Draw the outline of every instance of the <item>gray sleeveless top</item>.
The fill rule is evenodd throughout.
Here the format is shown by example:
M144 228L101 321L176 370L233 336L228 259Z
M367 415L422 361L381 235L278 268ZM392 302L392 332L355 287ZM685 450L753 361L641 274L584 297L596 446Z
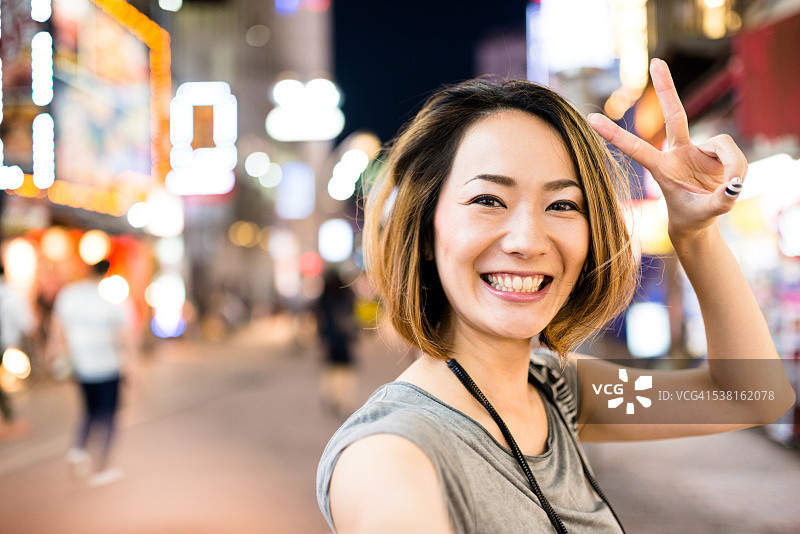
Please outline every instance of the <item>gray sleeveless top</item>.
M454 531L458 533L481 533L525 534L554 532L553 528L520 467L505 443L501 444L473 419L411 383L394 382L380 387L359 410L354 413L335 434L324 451L317 473L317 496L319 505L329 525L335 530L330 512L329 485L334 466L342 451L350 444L369 435L387 433L402 436L417 445L430 459L435 467ZM546 453L525 457L540 487L570 533L617 534L621 531L609 509L593 490L583 472L578 453L567 432L576 433L579 386L575 364L570 364L562 373L556 355L537 351L531 358L530 379L551 385L556 401L570 426L566 427L547 398L543 395L549 428Z

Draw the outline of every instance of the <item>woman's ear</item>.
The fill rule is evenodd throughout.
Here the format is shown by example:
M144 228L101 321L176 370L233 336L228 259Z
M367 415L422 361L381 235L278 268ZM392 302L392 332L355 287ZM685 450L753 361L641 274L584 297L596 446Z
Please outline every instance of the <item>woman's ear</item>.
M434 253L433 248L430 237L426 236L423 241L423 258L427 261L434 261Z

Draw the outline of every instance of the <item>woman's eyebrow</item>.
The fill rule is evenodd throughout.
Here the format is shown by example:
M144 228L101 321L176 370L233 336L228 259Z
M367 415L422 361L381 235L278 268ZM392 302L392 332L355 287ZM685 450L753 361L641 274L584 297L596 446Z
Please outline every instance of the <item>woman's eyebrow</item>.
M474 180L482 180L494 183L506 187L513 187L517 185L516 179L504 175L490 174L479 174L468 180L465 185ZM542 186L545 191L556 191L571 187L576 187L582 191L584 190L577 181L570 179L558 179L556 180L548 181Z
M576 187L582 191L584 190L581 185L577 181L569 179L560 179L547 182L543 185L543 189L547 191L555 191L563 189L570 187Z
M479 174L468 180L465 184L469 183L474 180L483 180L497 184L506 187L514 187L517 181L510 177L502 175L490 174Z

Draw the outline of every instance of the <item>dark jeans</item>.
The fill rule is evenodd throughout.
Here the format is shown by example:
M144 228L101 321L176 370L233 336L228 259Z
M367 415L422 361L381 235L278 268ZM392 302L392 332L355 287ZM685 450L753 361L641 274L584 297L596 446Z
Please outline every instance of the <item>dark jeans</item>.
M9 396L2 388L0 385L0 414L5 422L10 423L14 421L15 416L13 408ZM3 350L0 346L0 364L2 364L3 356Z
M14 420L14 412L11 405L10 399L7 393L0 387L0 413L4 421L11 424Z
M113 379L101 382L80 382L85 408L85 415L78 432L77 447L86 449L90 434L93 430L99 434L101 449L99 469L105 469L114 431L115 415L118 403L120 378L118 376Z

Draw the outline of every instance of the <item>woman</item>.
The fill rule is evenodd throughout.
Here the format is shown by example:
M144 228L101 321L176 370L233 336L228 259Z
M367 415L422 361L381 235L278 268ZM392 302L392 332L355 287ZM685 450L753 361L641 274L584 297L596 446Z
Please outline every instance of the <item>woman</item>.
M423 353L396 381L381 388L338 430L325 451L318 472L318 499L328 521L339 533L560 532L621 532L622 528L590 473L577 440L592 441L659 439L721 432L773 421L795 401L785 373L742 375L721 359L746 358L780 363L764 319L714 220L732 208L748 169L745 158L729 136L717 136L696 147L689 140L687 119L665 62L653 59L650 72L666 119L668 150L659 151L596 113L587 120L554 92L527 82L509 82L500 86L476 79L445 89L432 97L392 146L384 179L368 202L365 234L369 271L397 331ZM592 386L618 382L621 367L568 352L622 310L632 297L636 269L619 197L626 195L618 166L594 131L648 169L662 188L668 206L670 239L701 303L707 330L709 369L653 373L658 390L698 390L724 394L733 389L769 389L775 401L767 405L728 400L692 408L693 420L664 426L669 404L656 403L635 413L626 425ZM625 369L627 381L636 382L642 371ZM712 422L732 413L740 417L725 423ZM531 354L531 342L536 338L542 347Z

